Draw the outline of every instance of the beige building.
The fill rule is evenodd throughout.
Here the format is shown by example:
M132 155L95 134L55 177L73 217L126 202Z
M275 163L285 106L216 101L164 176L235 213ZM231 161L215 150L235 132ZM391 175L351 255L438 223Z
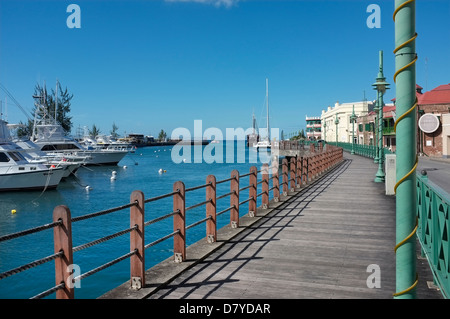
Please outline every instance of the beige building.
M448 113L442 115L442 125L443 153L443 157L446 158L450 158L450 113Z
M322 110L321 118L323 139L328 142L336 142L336 135L338 142L345 142L349 143L352 142L352 124L350 120L354 106L354 112L357 117L364 116L373 110L374 102L368 101L361 101L357 102L343 103L336 102L334 107L329 106L326 110ZM355 142L357 143L357 125L355 122L354 129ZM336 117L338 119L338 123L336 126Z

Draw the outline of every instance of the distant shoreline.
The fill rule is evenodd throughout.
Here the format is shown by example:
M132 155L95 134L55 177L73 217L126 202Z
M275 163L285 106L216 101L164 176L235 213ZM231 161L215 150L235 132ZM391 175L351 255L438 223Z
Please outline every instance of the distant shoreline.
M170 141L162 142L147 142L131 143L131 145L137 147L158 146L172 146L177 144L180 143L180 145L199 145L201 142L201 145L206 145L210 143L210 141L200 140L195 140L191 141L187 140L168 140Z

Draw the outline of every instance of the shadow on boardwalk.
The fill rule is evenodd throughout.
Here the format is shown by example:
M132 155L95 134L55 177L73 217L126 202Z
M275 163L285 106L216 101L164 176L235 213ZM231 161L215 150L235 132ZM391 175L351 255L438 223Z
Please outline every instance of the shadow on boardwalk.
M287 228L294 228L293 222L303 216L303 211L332 184L335 179L346 170L350 162L349 160L327 179L322 179L300 196L294 196L289 199L247 230L229 242L221 249L160 291L150 298L212 298L216 297L225 298L278 298L287 292L284 281L290 281L291 271L297 262L296 257L289 252L287 248L276 249L276 254L266 255L265 249L277 248L282 242L290 239L280 237L282 232L289 232ZM290 254L281 260L277 254ZM280 283L280 289L275 288ZM271 274L276 275L272 279ZM269 266L266 270L265 265ZM291 269L282 269L287 267Z
M395 256L393 250L395 243L395 198L384 195L384 184L373 183L373 179L377 168L369 159L347 155L345 161L337 168L308 187L291 196L267 215L225 244L218 250L205 259L186 271L167 285L148 297L152 299L216 298L251 299L322 298L365 298L392 299L392 294L395 290ZM425 261L419 260L418 270L422 279L418 289L418 298L440 298L438 291L427 289L427 281L432 279ZM380 268L380 288L368 288L367 281L372 272L367 272L369 264Z

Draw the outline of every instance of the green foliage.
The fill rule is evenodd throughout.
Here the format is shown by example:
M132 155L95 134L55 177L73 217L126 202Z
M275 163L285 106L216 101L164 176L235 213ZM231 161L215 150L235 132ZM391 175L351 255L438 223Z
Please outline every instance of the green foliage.
M68 114L70 113L71 101L74 95L69 93L67 87L63 90L61 85L58 85L56 116L56 122L61 125L66 134L70 133L72 126L72 118ZM48 117L53 119L55 118L56 92L53 88L49 95L46 86L42 87L38 84L36 84L33 96L35 102L35 106L32 112L31 116L34 120L37 108L40 104L46 109L45 113ZM24 127L19 128L17 132L18 137L31 136L33 132L33 120L28 120L27 123L20 122ZM38 119L39 121L42 117L42 114Z

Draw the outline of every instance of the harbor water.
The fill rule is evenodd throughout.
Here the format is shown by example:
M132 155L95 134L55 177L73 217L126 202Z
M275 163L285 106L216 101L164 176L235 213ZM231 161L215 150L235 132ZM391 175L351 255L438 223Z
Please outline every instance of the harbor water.
M129 203L130 195L134 190L142 190L146 199L172 192L174 182L182 180L187 188L204 184L208 175L215 175L217 180L229 178L232 170L237 169L241 175L249 172L251 165L260 168L267 159L244 145L244 141L234 141L215 145L215 152L210 152L212 145L190 147L183 149L191 151L191 156L179 162L181 152L174 153L177 160L173 161L172 146L150 147L138 148L135 153L128 154L115 166L94 166L80 167L75 176L70 177L60 183L56 190L51 190L32 192L12 192L0 193L0 236L25 230L52 222L53 208L58 205L65 205L69 207L73 218ZM53 254L53 229L48 229L35 234L0 242L0 273L7 271ZM20 273L0 280L0 298L30 298L54 286L54 262L51 261ZM92 241L128 228L129 224L129 208L102 216L72 223L73 247ZM80 287L75 289L75 298L95 298L129 280L129 258L83 279L79 283ZM129 235L127 234L74 253L74 264L78 266L81 274L100 266L129 252ZM146 270L172 255L173 239L168 239L146 250ZM172 232L172 218L156 223L145 228L145 244L149 243ZM170 213L172 209L172 197L154 202L145 205L145 221ZM187 230L187 246L205 237L205 223ZM205 188L186 193L186 207L205 201ZM201 206L187 212L187 226L205 217L205 207ZM218 201L217 212L229 207L229 196ZM218 228L225 226L229 221L229 212L218 217ZM217 196L229 192L229 183L224 183L217 186ZM241 216L247 214L247 204L241 207ZM248 177L243 177L241 187L248 186ZM241 192L241 201L247 198L248 190ZM110 180L115 170L115 180ZM56 298L54 294L47 298Z

